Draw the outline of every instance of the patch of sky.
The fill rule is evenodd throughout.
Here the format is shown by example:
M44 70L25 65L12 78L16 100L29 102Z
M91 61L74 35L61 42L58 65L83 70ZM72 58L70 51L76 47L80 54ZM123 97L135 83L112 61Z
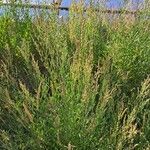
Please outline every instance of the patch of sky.
M124 4L125 4L125 0L105 0L105 4L104 5L106 9L119 9L123 8ZM135 10L139 9L139 5L140 7L144 2L144 0L128 0L130 1L130 5L128 6L127 7L128 10ZM52 0L23 0L22 2L28 1L29 3L36 4L44 4L42 3L49 4L50 4L54 1ZM62 0L62 2L61 6L65 7L69 7L71 5L72 1L73 0ZM60 13L61 16L67 16L68 14L68 12L63 10L61 10ZM1 5L0 10L0 15L2 15L4 11L4 9ZM85 5L89 5L91 0L86 0L84 1ZM95 0L95 3L97 3L101 4L101 1L104 1L102 0ZM10 1L8 0L4 0L2 1L6 3ZM33 14L33 10L32 8L30 12L31 14L32 16ZM76 0L76 2L78 2L81 0Z

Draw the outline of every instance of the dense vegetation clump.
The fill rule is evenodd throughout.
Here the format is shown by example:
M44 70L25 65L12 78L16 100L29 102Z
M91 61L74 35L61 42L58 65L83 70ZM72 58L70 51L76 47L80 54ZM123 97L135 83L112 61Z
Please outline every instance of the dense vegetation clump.
M82 6L74 4L71 8L69 16L66 20L60 20L54 13L49 14L43 10L39 15L32 17L28 14L28 10L22 10L20 15L13 9L0 16L0 149L3 150L45 150L70 149L85 150L106 150L110 149L119 150L130 150L134 149L139 150L148 150L150 147L150 46L150 20L147 20L143 17L134 19L133 16L123 14L115 18L110 20L105 16L95 11L90 7L85 13Z

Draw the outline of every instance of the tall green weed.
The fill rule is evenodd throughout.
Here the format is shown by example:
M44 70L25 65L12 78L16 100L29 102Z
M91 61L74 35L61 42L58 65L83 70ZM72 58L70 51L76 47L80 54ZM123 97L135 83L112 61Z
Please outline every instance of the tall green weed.
M120 150L125 149L149 149L150 145L150 113L149 109L150 103L150 56L150 39L149 20L136 20L133 22L128 22L123 15L118 19L111 23L90 7L85 14L82 5L73 4L70 10L69 18L67 20L60 22L54 12L45 19L45 13L31 19L28 14L25 18L16 19L16 14L10 15L7 14L0 17L0 89L0 148L9 150L24 149L96 149L116 149Z

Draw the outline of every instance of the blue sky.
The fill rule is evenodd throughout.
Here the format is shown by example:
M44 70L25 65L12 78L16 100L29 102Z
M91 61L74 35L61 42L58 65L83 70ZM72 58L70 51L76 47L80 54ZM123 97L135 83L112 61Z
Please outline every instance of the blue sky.
M123 0L108 0L108 2L106 2L107 9L108 8L112 8L116 9L121 7L123 4ZM138 3L141 3L145 0L130 0L132 3L132 7L135 8L136 8ZM45 2L50 4L53 0L30 0L31 2L36 3L41 3L45 1ZM62 2L62 6L68 6L66 7L70 6L72 0L63 0ZM88 4L88 2L91 0L85 0L85 3ZM80 0L75 0L78 1ZM96 0L98 1L100 0Z
M107 2L106 1L106 6L108 9L111 8L116 9L120 8L123 4L123 0L106 0ZM137 4L140 3L141 3L145 0L130 0L128 1L132 2L132 8L130 9L134 9L137 8ZM28 0L32 3L41 3L46 2L48 4L52 3L53 0ZM69 7L71 3L72 0L62 0L62 6L64 6ZM84 0L87 5L90 1L91 0ZM100 0L96 0L94 1L99 1L100 3ZM5 2L8 0L3 0ZM80 0L75 0L78 1ZM26 0L22 0L24 1Z
M113 9L111 8L115 9L118 9L122 7L123 5L123 0L107 0L106 4L105 4L107 9ZM140 3L141 3L145 0L130 0L132 3L133 4L129 6L132 6L128 9L134 10L137 9L137 4ZM41 3L46 2L48 4L52 3L53 0L28 0L32 3ZM73 0L62 0L62 5L60 6L64 6L69 7L72 1ZM65 15L69 13L65 11L61 11L60 14L63 15ZM90 1L91 0L85 0L85 2L87 5ZM2 0L6 2L8 0ZM97 1L101 1L99 0L94 0ZM80 1L78 0L77 0L75 1Z
M123 5L123 0L108 0L105 5L106 5L107 10L108 9L113 9L111 8L115 9L118 9L122 7ZM131 7L129 9L133 10L137 9L138 4L143 2L145 0L130 0L132 3ZM62 2L62 6L68 6L66 7L70 6L72 0L63 0ZM68 12L62 11L61 10L61 14L65 14ZM90 0L85 0L85 3L88 4ZM76 0L78 1L80 0ZM98 1L100 0L96 0Z

